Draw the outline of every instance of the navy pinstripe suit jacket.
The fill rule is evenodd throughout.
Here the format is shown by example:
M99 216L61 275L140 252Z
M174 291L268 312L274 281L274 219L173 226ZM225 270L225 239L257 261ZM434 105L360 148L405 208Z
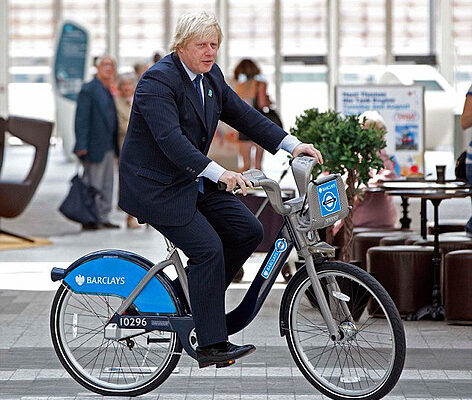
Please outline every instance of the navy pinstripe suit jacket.
M211 161L206 155L213 137L219 118L237 130L245 133L254 141L273 154L286 134L283 130L245 103L226 83L219 67L215 64L209 72L204 74L205 113L203 113L198 94L175 52L171 53L144 73L136 88L128 129L120 157L119 178L119 206L142 222L158 225L179 226L187 224L196 212L198 189L197 177Z

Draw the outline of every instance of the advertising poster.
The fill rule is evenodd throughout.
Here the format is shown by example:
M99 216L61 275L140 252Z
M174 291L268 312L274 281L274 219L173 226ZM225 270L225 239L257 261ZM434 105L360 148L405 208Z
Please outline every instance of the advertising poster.
M85 75L85 71L87 56L88 34L83 28L76 24L70 21L63 24L61 34L57 45L54 63L54 81L60 95L71 100L75 101L83 83Z
M336 111L341 112L345 115L360 114L365 111L376 110L385 120L387 128L386 138L387 146L386 150L389 155L394 157L395 162L401 175L408 176L424 173L424 87L420 85L406 86L394 85L390 86L362 85L357 86L340 85L336 86Z

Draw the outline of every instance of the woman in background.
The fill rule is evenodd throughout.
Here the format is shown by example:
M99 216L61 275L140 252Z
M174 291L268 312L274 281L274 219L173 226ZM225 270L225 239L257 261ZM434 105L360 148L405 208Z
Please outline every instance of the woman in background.
M236 67L234 71L235 91L244 101L256 109L261 110L265 107L270 107L270 101L267 92L267 83L257 78L260 74L260 70L253 60L247 59L243 59ZM239 152L243 160L243 166L241 171L249 170L252 167L261 170L262 159L263 155L263 149L258 145L251 141L243 132L239 132ZM254 147L255 149L255 157L253 163L251 154Z
M128 126L134 92L135 91L136 81L132 74L120 74L117 80L117 93L114 99L118 117L118 143L120 151L122 147ZM135 229L140 227L136 219L132 215L127 215L127 227L131 229Z
M352 221L354 227L360 227L386 229L390 229L394 228L398 218L396 209L392 197L387 195L383 192L363 192L362 198L356 196L352 211ZM395 169L395 165L391 158L383 148L378 155L382 160L384 164L384 168L380 170L371 170L370 174L371 178L368 183L370 185L383 181L398 178ZM366 111L359 116L359 122L364 130L373 127L384 135L386 131L386 123L377 111ZM334 224L333 233L335 236L335 243L341 246L342 234L342 219Z
M354 227L393 228L394 228L398 218L396 209L393 202L393 198L387 195L383 192L364 192L363 200L357 198L354 204L352 220ZM368 185L377 183L381 181L396 179L398 177L395 171L395 165L391 158L383 148L378 155L382 160L384 164L384 168L377 171L371 171L371 178ZM386 133L386 123L377 111L366 111L359 116L359 121L363 129L368 129L372 126L377 130L382 131Z

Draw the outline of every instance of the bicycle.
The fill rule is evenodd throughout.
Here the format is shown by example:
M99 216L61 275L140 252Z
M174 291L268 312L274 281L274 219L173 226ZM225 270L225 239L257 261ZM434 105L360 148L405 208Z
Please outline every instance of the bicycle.
M256 186L264 189L274 210L283 216L284 224L241 303L227 315L228 333L233 334L243 329L254 319L263 304L290 252L294 246L305 263L289 281L282 297L279 316L280 334L286 337L289 350L297 366L308 381L322 393L334 399L378 399L390 392L399 379L405 360L405 337L401 317L386 290L368 273L353 265L328 259L334 255L334 248L319 240L317 230L345 217L350 210L340 175L330 175L314 181L311 176L316 160L304 156L293 159L291 166L300 196L282 203L279 185L256 169L243 174ZM149 392L164 382L176 367L183 349L195 360L197 342L191 313L185 269L176 248L167 240L168 252L166 259L156 264L136 254L118 250L103 250L86 255L65 269L54 268L51 273L52 281L63 280L52 303L50 326L54 348L63 366L79 384L99 394L135 396ZM162 270L170 265L176 270L177 278L173 280Z

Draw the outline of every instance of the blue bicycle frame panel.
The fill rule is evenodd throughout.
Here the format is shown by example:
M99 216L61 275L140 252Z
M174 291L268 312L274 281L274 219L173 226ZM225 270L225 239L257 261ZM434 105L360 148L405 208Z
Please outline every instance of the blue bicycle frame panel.
M247 326L255 317L262 306L276 279L287 259L294 245L294 241L287 227L288 223L285 222L272 246L242 301L237 307L226 315L228 334L233 334L238 332Z

